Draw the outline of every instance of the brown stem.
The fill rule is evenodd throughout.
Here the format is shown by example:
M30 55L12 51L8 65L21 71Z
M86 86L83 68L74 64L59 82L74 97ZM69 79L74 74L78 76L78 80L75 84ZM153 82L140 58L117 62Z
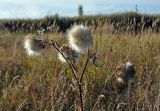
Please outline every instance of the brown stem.
M83 104L82 92L82 88L81 83L78 84L79 90L79 95L81 108L81 111L84 111Z
M59 51L60 46L57 42L53 41L51 42L53 43L46 42L46 44L52 45L64 58L68 64L71 69L73 74L78 86L79 91L79 95L80 103L81 111L84 111L83 105L82 90L81 82L83 77L83 75L86 69L88 61L89 61L89 57L88 56L87 61L85 67L81 76L80 83L77 76L77 74L76 69L73 63L68 60L60 50ZM89 52L88 50L88 54L89 56Z
M65 56L64 55L59 49L60 45L59 47L58 43L54 42L53 41L52 46L54 46L57 51L62 55L67 62L71 69L73 74L78 86L79 90L79 96L81 108L81 111L85 111L83 110L84 108L83 107L83 103L82 92L82 88L81 84L78 80L76 70L73 64L74 63L69 62ZM57 44L58 47L56 47ZM56 44L56 45L55 46L55 44Z
M59 44L53 41L52 41L53 43L50 44L62 55L68 64L72 71L72 72L77 83L77 84L79 83L78 78L77 78L77 73L76 73L76 70L73 64L67 60L67 58L64 56L64 54L59 50L59 47L60 47ZM55 44L57 44L55 45ZM56 46L56 45L58 45ZM57 47L58 46L58 47Z
M80 99L81 111L83 111L84 110L83 105L82 91L82 80L87 67L89 61L90 55L89 51L88 49L88 54L87 59L85 65L85 66L82 73L80 77L80 80L78 85L79 89L79 95Z
M80 83L81 83L85 72L89 61L90 55L89 51L88 49L88 54L86 62L85 61L85 66L82 73L80 77Z

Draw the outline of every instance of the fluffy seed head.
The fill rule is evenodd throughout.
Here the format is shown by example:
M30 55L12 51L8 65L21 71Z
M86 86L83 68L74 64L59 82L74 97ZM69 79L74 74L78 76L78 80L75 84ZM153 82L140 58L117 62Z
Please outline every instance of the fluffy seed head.
M66 59L70 60L70 61L74 62L79 59L80 55L79 53L74 50L66 44L63 44L60 49L61 52L62 52ZM66 63L67 62L64 58L61 53L59 53L58 54L58 58L61 62Z
M134 66L131 62L127 62L122 64L121 64L116 67L116 72L115 77L116 75L117 82L122 83L127 83L130 78L132 79L135 75L135 70Z
M92 46L92 42L93 36L92 38L91 32L88 28L82 25L74 25L68 32L68 40L69 44L71 47L73 49L78 52L83 53Z
M41 55L41 54L43 51L45 47L45 43L44 45L43 41L39 40L33 38L34 36L30 34L25 37L24 46L25 50L26 48L27 53L29 56L33 55L37 56Z

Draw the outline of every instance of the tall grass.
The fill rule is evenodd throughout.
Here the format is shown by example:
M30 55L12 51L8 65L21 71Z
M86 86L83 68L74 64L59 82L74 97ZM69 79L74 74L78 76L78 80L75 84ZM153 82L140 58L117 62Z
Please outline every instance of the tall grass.
M143 14L135 12L126 12L124 13L117 13L109 15L93 15L89 16L71 17L61 17L57 15L53 16L47 16L43 18L39 19L21 19L9 20L3 19L5 20L0 20L0 30L4 30L12 32L56 32L56 31L60 32L64 32L75 23L80 24L80 23L88 26L95 27L92 29L96 29L98 27L103 25L104 24L112 25L113 31L124 32L139 32L144 31L150 29L152 29L153 32L160 32L160 15L155 15Z
M150 110L158 111L160 107L160 73L159 75L160 67L160 34L150 32L150 30L143 32L139 34L123 33L114 33L110 32L111 27L108 25L103 25L103 27L98 27L93 31L94 39L94 43L93 49L97 54L99 61L105 64L101 67L96 67L92 64L91 60L89 64L86 72L84 76L83 89L83 98L85 110L101 111L122 110L131 111L135 110L136 111L140 110L145 111L152 111ZM75 86L72 82L72 77L70 68L66 65L60 63L57 59L56 50L52 49L47 49L46 53L40 57L29 57L25 54L25 50L23 48L23 42L25 33L12 33L4 31L3 33L1 30L0 39L1 39L0 44L0 109L4 111L7 110L15 110L19 111L24 110L42 110L51 111L49 110L58 111L73 111L75 108L75 102L78 98L76 96ZM125 89L120 93L118 93L118 90L115 84L115 80L114 76L115 72L115 67L120 63L127 61L127 60L131 61L136 67L136 76L133 83L129 85L127 89ZM45 34L37 35L39 38L47 40L57 40L61 45L65 40L65 34L61 33L47 33ZM82 70L82 64L84 64L86 56L84 54L81 58L79 63L77 64L79 69Z

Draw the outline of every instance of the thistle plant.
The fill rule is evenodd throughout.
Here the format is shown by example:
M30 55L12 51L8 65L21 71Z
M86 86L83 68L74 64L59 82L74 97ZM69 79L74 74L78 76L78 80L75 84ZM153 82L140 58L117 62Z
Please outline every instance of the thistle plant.
M55 48L58 51L57 56L58 54L58 59L63 63L67 63L69 66L72 72L75 83L75 85L79 94L79 101L78 106L80 106L80 109L78 110L84 111L82 93L83 93L82 88L83 79L85 72L87 68L88 63L90 59L93 60L93 63L96 67L96 63L95 62L97 58L95 53L91 53L91 48L93 44L93 38L91 34L91 32L88 28L83 26L84 25L75 25L70 29L68 30L67 35L68 43L66 44L59 45L56 41L50 40L52 41L46 41L35 39L34 39L32 35L28 35L25 40L24 45L24 47L29 55L33 55L37 56L41 54L47 45L48 46ZM87 52L87 58L83 69L81 73L82 74L78 74L79 70L78 72L76 65L76 62L79 58L81 54L86 54Z
M126 85L127 87L129 80L132 80L134 78L135 74L135 68L133 63L132 65L132 63L128 61L129 62L123 63L121 64L116 67L116 71L115 75L116 79L117 82L119 87L121 88L125 88Z

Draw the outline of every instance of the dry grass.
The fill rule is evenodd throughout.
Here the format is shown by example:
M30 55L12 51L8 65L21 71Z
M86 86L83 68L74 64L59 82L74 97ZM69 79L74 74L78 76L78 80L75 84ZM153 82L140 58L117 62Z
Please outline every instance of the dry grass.
M156 111L160 110L160 63L160 34L156 34L149 32L145 32L136 35L127 33L119 34L114 34L107 31L108 27L104 25L103 27L99 27L93 32L94 38L94 42L93 51L96 52L98 57L101 62L106 63L101 67L95 67L90 60L90 62L87 70L85 74L83 85L83 98L84 102L85 110L104 111L109 111L113 110L122 111L139 111L137 110L146 111ZM0 110L15 110L19 111L26 110L40 110L51 111L49 110L58 111L73 111L75 106L75 101L79 98L77 98L74 84L72 82L72 76L71 71L67 65L61 64L57 58L56 51L55 49L47 49L46 53L40 57L28 57L25 52L23 48L23 39L26 34L22 33L18 33L0 32L0 101ZM120 63L128 60L133 62L136 67L136 76L133 84L130 84L128 88L123 90L121 93L118 93L117 89L114 83L114 76L112 79L112 75L114 75L116 66ZM65 40L64 34L58 33L51 33L38 36L42 39L48 40L52 39L63 43ZM77 64L80 71L82 70L86 55L83 55L80 62Z

